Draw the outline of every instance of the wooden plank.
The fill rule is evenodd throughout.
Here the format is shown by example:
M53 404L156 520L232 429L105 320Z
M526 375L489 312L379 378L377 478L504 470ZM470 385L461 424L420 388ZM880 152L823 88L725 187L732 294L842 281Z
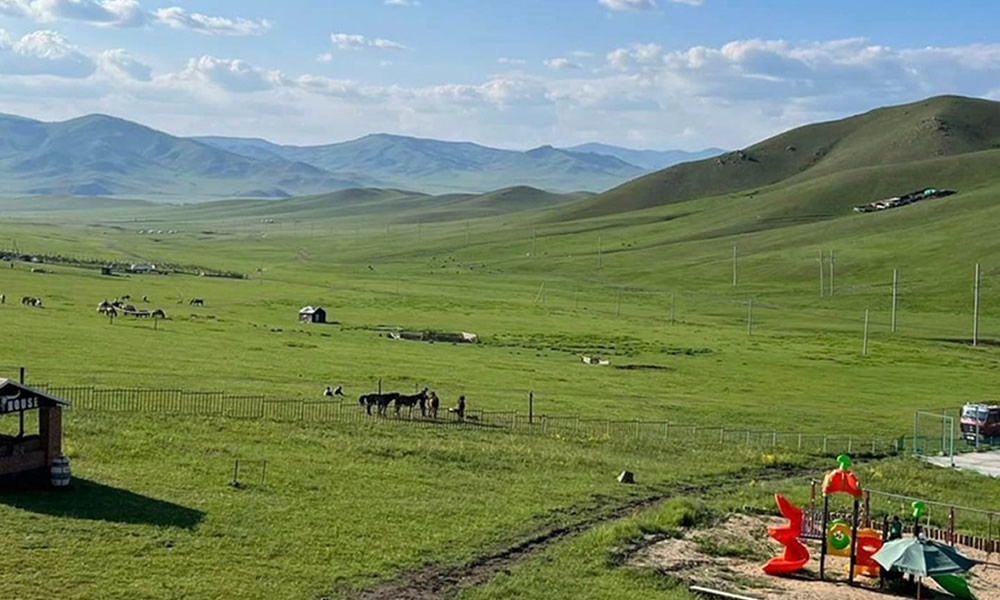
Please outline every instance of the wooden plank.
M727 592L706 588L699 586L690 586L689 591L698 594L707 595L712 597L721 598L728 600L760 600L755 598L734 594Z

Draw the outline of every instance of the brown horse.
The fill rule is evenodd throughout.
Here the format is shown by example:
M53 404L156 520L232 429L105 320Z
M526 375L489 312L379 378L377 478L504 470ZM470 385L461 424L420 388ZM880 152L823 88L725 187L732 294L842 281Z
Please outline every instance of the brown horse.
M431 418L436 420L438 417L438 412L440 405L440 400L434 391L429 393L428 402Z

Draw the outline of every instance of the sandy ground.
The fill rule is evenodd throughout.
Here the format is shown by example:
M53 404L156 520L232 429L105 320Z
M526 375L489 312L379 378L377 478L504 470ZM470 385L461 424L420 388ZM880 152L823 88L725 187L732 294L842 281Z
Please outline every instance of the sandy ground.
M848 560L840 558L828 557L826 572L828 577L838 581L818 582L818 544L808 544L812 557L805 569L793 576L774 577L764 574L761 567L770 557L780 555L781 547L767 536L765 527L784 524L783 520L741 516L731 516L725 523L710 529L688 531L683 538L657 542L638 552L630 561L633 566L653 568L692 584L726 591L762 600L873 600L898 597L878 590L878 580L861 579L861 587L849 587L846 575ZM970 574L969 583L980 600L1000 600L1000 567L977 566ZM741 549L738 557L711 556L698 550L714 543ZM929 580L925 580L923 598L952 598ZM983 561L986 555L961 547L966 556Z
M954 458L955 468L972 471L992 477L1000 478L1000 451L960 454L956 454ZM946 456L941 457L935 456L924 457L926 461L939 466L946 467L951 467L951 459Z

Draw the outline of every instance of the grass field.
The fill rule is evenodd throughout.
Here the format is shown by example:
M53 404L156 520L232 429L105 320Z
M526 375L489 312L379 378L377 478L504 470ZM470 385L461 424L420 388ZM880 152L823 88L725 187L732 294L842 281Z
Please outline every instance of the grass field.
M998 186L972 167L934 185L960 188L961 194L875 215L824 212L795 201L799 194L827 194L837 182L814 180L581 221L564 221L561 207L481 219L457 209L454 221L419 222L416 208L395 212L379 200L353 216L316 200L294 199L272 223L259 202L181 207L104 205L80 211L58 203L44 214L4 204L0 248L49 255L191 265L247 273L245 281L187 275L102 277L95 269L45 263L46 274L0 263L0 323L7 343L0 347L0 373L12 377L24 365L31 383L178 388L318 399L324 385L343 385L350 397L374 389L380 379L388 390L430 386L448 407L462 393L474 408L525 411L530 390L538 413L891 436L909 434L915 408L957 408L966 401L992 398L1000 356L1000 246L994 234ZM776 466L826 468L825 460L698 445L630 445L466 428L291 424L70 410L66 440L80 486L71 495L4 494L0 499L4 546L21 550L0 560L0 596L17 598L59 594L79 598L337 598L429 565L458 564L547 527L601 514L642 497L664 497L681 484L764 477ZM672 504L657 513L599 527L554 545L488 585L464 590L462 598L552 597L553 590L576 590L582 598L685 596L661 578L623 571L607 561L608 551L643 528L645 518L670 528L683 510ZM980 506L990 504L982 483L959 484L906 461L876 464L880 488ZM105 319L94 312L99 301L125 295L150 297L149 308L165 308L170 318L161 322ZM379 334L379 326L478 333L483 343L471 346L394 341ZM234 459L269 462L266 483L239 490L226 486ZM983 264L981 346L971 348L973 264ZM819 298L819 250L836 252L835 295ZM305 304L324 306L337 325L298 325L295 313ZM900 270L899 332L889 332L891 269ZM871 355L861 356L864 309L871 309ZM639 474L639 487L618 486L613 477L626 467ZM610 358L607 368L582 365L580 354ZM44 310L19 305L24 295L43 297ZM766 489L747 493L746 503L766 503ZM738 285L732 283L734 245L739 251ZM753 299L753 334L747 333L748 300ZM616 369L628 365L657 365L663 369ZM152 227L178 234L137 234ZM193 297L205 298L204 308L186 304Z

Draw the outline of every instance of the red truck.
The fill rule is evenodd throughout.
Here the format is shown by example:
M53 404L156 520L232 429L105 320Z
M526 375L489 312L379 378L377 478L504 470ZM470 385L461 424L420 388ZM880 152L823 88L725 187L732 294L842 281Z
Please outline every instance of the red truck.
M1000 405L994 405L969 403L963 406L960 423L963 438L972 445L978 441L993 444L1000 444Z

